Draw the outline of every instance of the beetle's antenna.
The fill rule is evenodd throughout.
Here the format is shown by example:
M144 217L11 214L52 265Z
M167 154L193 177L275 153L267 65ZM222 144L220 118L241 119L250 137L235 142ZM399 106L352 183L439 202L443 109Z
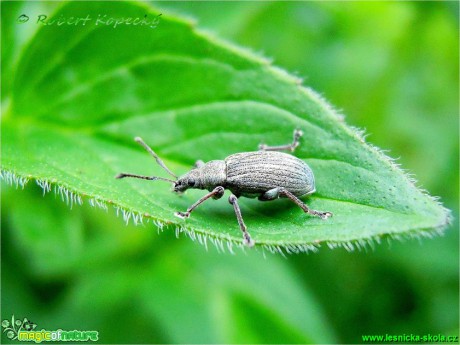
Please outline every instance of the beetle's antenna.
M139 137L135 137L134 140L145 148L155 159L158 164L169 174L177 179L178 177L168 169L164 163L154 151ZM157 179L162 179L160 178L154 178ZM130 176L133 177L135 176Z
M143 179L148 180L161 180L169 182L175 183L176 181L169 179L160 177L152 176L145 176L132 174L126 173L121 173L115 176L116 180L117 179L128 177Z

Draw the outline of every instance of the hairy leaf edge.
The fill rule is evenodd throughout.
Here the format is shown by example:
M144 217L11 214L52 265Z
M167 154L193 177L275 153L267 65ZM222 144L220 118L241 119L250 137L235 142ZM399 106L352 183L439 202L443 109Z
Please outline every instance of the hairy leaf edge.
M205 231L193 229L182 224L162 221L149 214L144 214L121 206L111 201L95 196L80 193L65 186L29 175L25 176L3 168L0 172L0 179L10 186L23 189L33 179L42 190L44 195L52 191L71 208L75 205L82 205L86 198L90 206L101 208L108 212L110 204L114 210L117 217L121 216L126 224L143 225L150 223L156 227L159 235L167 225L174 227L175 237L179 238L182 233L192 240L197 242L208 250L208 242L212 244L218 252L235 254L234 247L238 248L242 251L249 250L241 241L224 234L220 234L210 231ZM255 248L256 252L260 247L265 258L266 252L280 255L316 252L321 248L322 244L326 245L329 249L342 248L348 251L374 249L376 244L381 244L386 239L389 244L391 240L403 241L409 239L433 238L435 236L442 236L445 230L452 221L450 210L444 208L437 198L423 193L444 209L446 213L446 222L432 229L417 229L398 234L382 234L350 241L327 241L311 243L284 243L280 241L266 242L257 242Z

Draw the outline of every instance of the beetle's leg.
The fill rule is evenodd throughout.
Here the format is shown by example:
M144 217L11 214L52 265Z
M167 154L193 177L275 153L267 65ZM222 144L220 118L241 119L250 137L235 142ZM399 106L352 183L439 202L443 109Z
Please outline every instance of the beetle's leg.
M229 203L233 206L237 219L239 225L242 232L243 232L244 244L248 246L249 247L253 247L255 243L252 239L250 235L247 231L247 228L243 220L239 206L237 201L237 197L233 194L231 194L229 198Z
M201 160L197 160L194 165L194 168L199 168L203 166L204 165L206 164Z
M218 186L212 191L201 198L188 208L186 212L177 212L174 214L180 218L187 218L189 217L191 212L202 203L208 199L212 197L213 199L217 199L221 198L224 194L225 190L223 186Z
M332 212L323 211L319 211L311 209L309 207L293 194L284 188L275 188L266 192L258 198L262 201L274 200L280 196L286 196L299 206L304 212L321 218L326 219L332 216Z
M277 151L290 150L292 153L299 145L300 144L299 139L303 134L303 132L299 129L295 129L293 133L293 142L290 144L278 146L269 146L265 144L260 144L259 146L259 150L264 151Z
M304 212L309 214L312 215L317 216L323 219L326 219L332 216L332 213L327 211L319 211L311 209L306 205L298 198L293 194L284 188L280 188L279 190L279 194L287 197L290 199L300 207Z

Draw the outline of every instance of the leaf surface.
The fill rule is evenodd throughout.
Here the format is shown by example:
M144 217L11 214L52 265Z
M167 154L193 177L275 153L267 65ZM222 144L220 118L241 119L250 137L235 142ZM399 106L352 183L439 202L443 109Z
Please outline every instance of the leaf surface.
M232 153L256 150L260 142L276 145L289 143L294 128L301 128L305 134L295 155L310 165L315 174L317 192L305 201L311 208L333 212L334 217L327 220L311 218L287 200L265 203L240 199L243 217L256 243L270 248L285 247L289 251L312 249L324 242L334 245L357 241L361 243L387 235L421 235L428 231L440 231L448 224L449 212L424 192L416 188L409 178L379 150L366 143L357 131L347 126L330 105L296 79L257 56L199 31L189 22L163 14L157 27L122 25L115 27L97 21L97 13L106 13L109 18L145 17L153 21L160 13L144 5L120 2L75 3L60 6L54 16L86 16L89 12L92 19L86 26L41 26L15 63L8 106L2 120L2 175L31 178L60 186L62 191L112 204L128 215L144 216L159 224L182 229L202 242L207 239L241 244L242 238L233 211L226 198L205 203L185 222L173 216L174 212L185 209L203 195L204 191L191 191L180 197L173 194L168 184L135 180L115 180L114 176L121 172L166 176L149 155L132 140L139 135L163 158L168 167L179 175L188 171L196 160L223 159ZM4 16L18 16L19 12L8 3L2 3Z

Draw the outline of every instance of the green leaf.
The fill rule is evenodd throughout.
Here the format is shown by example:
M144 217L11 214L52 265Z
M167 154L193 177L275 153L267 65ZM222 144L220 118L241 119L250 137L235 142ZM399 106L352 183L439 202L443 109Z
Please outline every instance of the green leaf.
M306 201L311 208L334 212L334 218L323 220L310 217L287 200L265 203L242 199L241 204L244 219L255 242L273 251L284 247L288 252L315 249L323 243L348 246L352 240L360 245L383 236L424 235L442 231L448 223L449 213L439 203L422 191L382 152L365 142L359 132L347 126L330 105L311 90L302 86L301 81L274 67L266 60L197 30L192 23L163 14L157 27L122 25L115 27L96 22L95 12L115 18L139 17L154 20L160 13L143 5L122 2L68 3L59 8L54 17L85 17L89 12L93 18L85 25L42 26L17 59L6 113L2 118L2 175L10 182L35 179L47 190L53 183L58 193L71 202L88 201L114 205L128 219L133 216L136 222L142 217L162 226L175 227L203 243L209 240L223 248L223 242L242 244L242 237L232 209L225 197L217 202L207 201L185 222L173 216L175 211L184 210L203 195L203 191L191 191L181 197L171 194L169 186L163 183L134 180L115 180L114 176L120 172L166 176L149 155L131 139L140 135L178 175L187 172L196 160L223 159L232 153L255 150L260 142L276 145L289 142L294 128L301 128L305 134L295 154L309 164L315 173L317 192ZM2 16L18 17L20 13L6 1ZM20 25L38 25L31 22ZM19 25L10 19L11 25Z
M260 256L256 253L246 256L224 256L208 253L198 254L188 246L181 246L172 250L163 251L161 261L156 258L152 264L154 273L146 276L141 292L148 309L159 319L168 335L179 343L327 343L334 342L334 333L330 328L319 305L308 289L299 285L299 277L289 269L285 262L271 258L267 260L257 260ZM174 315L170 310L184 310L180 315ZM194 327L188 327L193 321L200 320ZM181 331L177 330L177 323L184 325ZM161 296L161 301L150 296Z
M159 334L166 343L282 343L334 343L335 336L320 306L308 289L299 283L299 278L288 266L286 262L274 256L262 261L259 253L251 253L247 255L223 256L214 251L197 251L195 247L184 242L177 245L165 246L166 250L161 250L142 257L144 262L136 265L127 262L116 270L107 270L88 272L80 278L67 303L61 308L74 324L76 320L69 316L86 312L88 295L99 310L97 318L119 309L120 305L127 304L131 306L130 310L137 310L134 316L141 315L161 330ZM101 332L109 343L117 340L109 332ZM114 287L107 291L106 286Z
M335 334L321 306L298 270L292 270L288 261L278 256L263 257L260 253L252 252L247 255L222 255L212 249L205 251L187 241L180 241L153 233L146 228L123 225L110 215L85 205L68 212L64 212L65 205L51 196L44 199L36 186L23 192L11 203L3 220L2 236L3 244L7 250L2 252L2 274L7 274L7 287L2 293L3 312L9 319L12 312L39 321L39 326L56 325L63 329L93 329L99 331L101 342L108 343L271 343L336 343ZM35 291L37 285L46 286L47 304L54 306L43 312L36 304L43 303L43 297ZM77 232L84 220L86 231L75 239L73 232ZM99 311L88 314L88 304ZM15 191L10 187L5 196ZM62 289L53 289L53 283ZM29 217L38 213L41 217ZM16 308L26 311L20 314Z

